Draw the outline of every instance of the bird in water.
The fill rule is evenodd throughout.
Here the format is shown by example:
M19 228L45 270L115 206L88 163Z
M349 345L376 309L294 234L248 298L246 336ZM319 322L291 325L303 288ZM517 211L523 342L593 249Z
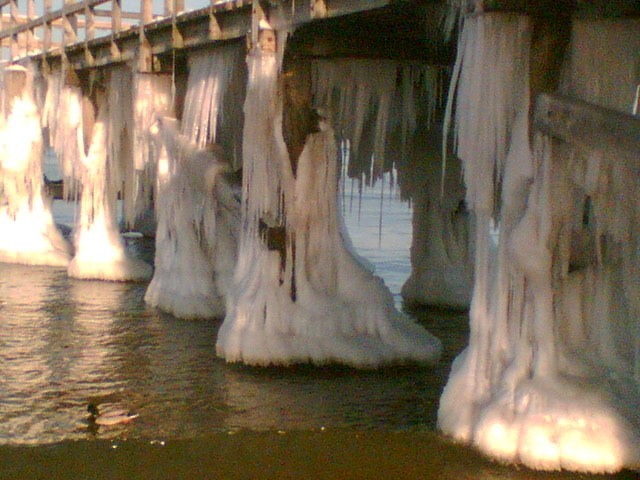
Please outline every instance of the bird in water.
M88 422L98 426L111 426L129 423L139 416L139 415L123 409L107 409L103 411L94 403L89 403L87 410L89 414Z

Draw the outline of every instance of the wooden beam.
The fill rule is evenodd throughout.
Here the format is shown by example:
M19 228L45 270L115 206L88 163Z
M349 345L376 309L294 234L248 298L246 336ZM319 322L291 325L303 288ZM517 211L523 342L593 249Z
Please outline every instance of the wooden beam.
M598 106L580 100L558 95L542 94L537 97L534 118L534 127L538 130L584 150L591 151L605 151L615 155L640 159L640 118ZM640 162L637 163L640 171Z

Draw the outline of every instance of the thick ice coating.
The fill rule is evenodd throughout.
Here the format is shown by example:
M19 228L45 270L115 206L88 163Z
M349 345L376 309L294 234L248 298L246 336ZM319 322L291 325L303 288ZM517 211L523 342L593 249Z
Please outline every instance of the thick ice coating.
M135 201L135 195L127 196L132 190L129 186L134 180L133 143L133 115L131 73L126 67L119 67L110 72L108 88L96 84L90 97L83 97L80 87L64 84L61 71L49 78L43 117L49 128L51 142L61 166L67 196L80 197L80 210L74 230L75 254L68 267L69 275L76 278L121 281L136 281L150 278L152 270L148 264L129 255L120 236L116 210L118 193L126 196L125 202Z
M234 284L228 296L227 314L218 336L217 353L229 361L260 365L308 362L319 363L339 362L359 367L369 367L403 361L434 362L439 358L441 346L437 339L394 308L393 297L382 281L357 262L344 246L338 218L336 148L333 132L326 122L321 122L320 131L308 136L294 177L282 132L282 103L278 96L278 63L275 54L253 51L248 55L249 77L245 109L242 231Z
M461 69L457 91L457 153L462 158L468 199L477 216L475 288L471 305L470 345L455 361L439 407L438 426L446 433L476 446L500 460L521 462L533 468L606 472L640 465L640 425L637 415L640 402L639 364L638 251L638 210L627 205L640 205L636 158L615 158L604 148L589 152L554 140L537 131L530 147L528 96L528 58L531 25L524 17L494 14L465 19L457 65ZM498 219L499 236L495 245L491 219ZM501 203L499 210L492 201L499 196Z
M215 144L222 118L223 104L233 73L237 68L239 50L235 45L212 52L196 53L189 57L190 69L181 129L177 119L160 116L152 129L158 152L156 210L157 222L155 268L154 275L145 295L146 302L181 318L204 318L223 317L225 312L225 298L231 283L235 266L240 220L240 204L229 181L230 168L219 145Z
M158 121L158 140L162 146L158 169L158 182L156 250L154 275L145 295L145 302L181 318L210 318L223 316L225 311L225 296L228 292L235 264L239 223L239 202L224 176L228 169L227 163L214 152L200 149L177 131L177 123L175 119L165 117Z
M70 260L71 248L55 226L50 208L50 200L45 197L42 164L42 134L39 114L33 96L32 89L33 85L31 72L21 66L13 66L5 69L3 73L2 94L2 112L0 112L0 233L0 261L4 262L41 265L66 266Z

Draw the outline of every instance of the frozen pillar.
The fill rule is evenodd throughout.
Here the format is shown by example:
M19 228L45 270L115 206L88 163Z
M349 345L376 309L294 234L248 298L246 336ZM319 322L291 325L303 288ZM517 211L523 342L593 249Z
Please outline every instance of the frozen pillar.
M156 206L157 225L156 240L155 271L145 295L145 301L149 304L180 318L189 319L223 317L225 312L225 295L229 290L236 258L239 217L239 203L226 179L228 167L220 151L214 148L200 149L177 131L177 120L165 117L159 120L153 129L161 149L158 164L158 182Z
M529 124L529 80L532 25L527 17L492 13L464 19L457 62L456 125L457 152L463 163L468 204L476 214L475 281L470 313L469 347L455 360L439 406L438 425L446 434L477 446L487 454L504 461L521 462L533 468L607 472L640 465L640 426L636 417L640 400L637 378L638 301L637 213L638 197L637 171L638 149L622 154L610 145L627 144L617 122L634 122L630 115L607 126L603 116L592 123L571 114L566 104L547 115L550 122L566 119L564 143L551 138L548 132L531 131ZM580 42L582 53L594 47L594 53L612 49L619 33L598 46L593 42ZM607 130L616 132L610 144L592 144ZM607 77L617 67L607 66Z
M42 163L42 136L39 113L33 97L32 88L32 74L26 69L19 66L11 66L4 70L3 99L0 126L0 261L15 263L60 266L65 266L69 263L71 249L54 224L50 208L50 200L44 196L43 190L44 186Z
M361 368L406 361L435 362L440 354L440 341L395 309L392 296L381 280L365 269L344 247L337 205L337 149L330 125L309 108L310 98L307 93L299 97L297 93L310 92L310 78L304 78L311 69L301 65L287 72L288 89L284 104L287 111L283 121L283 106L278 87L281 80L279 60L275 52L275 31L263 30L260 44L271 48L254 48L247 57L249 76L245 106L242 227L235 281L228 297L226 318L220 330L216 347L218 354L228 360L260 365L308 362L319 363L341 362ZM283 136L283 122L288 125Z
M434 129L427 132L419 131L415 134L410 171L402 185L404 190L411 196L413 204L413 233L411 251L412 272L402 289L402 295L407 303L458 309L469 308L473 286L473 246L472 213L466 206L460 161L453 155L448 158L443 180L440 148L441 140L441 129Z
M117 160L113 158L113 150L109 150L109 122L110 108L119 108L118 105L107 105L105 91L96 86L96 120L88 137L90 141L88 152L84 154L84 148L79 148L79 155L74 159L73 171L82 189L80 200L80 213L75 229L75 254L68 268L69 275L76 278L121 281L136 281L148 279L151 275L151 267L142 261L128 256L119 232L116 209L118 189L122 184L116 175L117 169L114 164Z

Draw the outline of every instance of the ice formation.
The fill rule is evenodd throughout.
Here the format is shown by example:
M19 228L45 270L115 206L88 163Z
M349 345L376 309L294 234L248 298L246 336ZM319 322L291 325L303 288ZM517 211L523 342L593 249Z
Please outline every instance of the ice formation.
M223 101L238 60L238 49L234 46L190 57L190 71L180 134L177 120L168 117L160 118L154 127L156 140L162 153L158 167L156 211L157 217L155 273L145 295L146 302L181 318L208 318L225 316L225 296L229 290L235 266L240 218L239 203L226 176L230 169L219 146L214 145L222 115Z
M2 109L0 113L0 233L0 261L14 263L60 266L66 266L70 259L71 249L54 224L50 208L50 200L45 197L42 164L42 133L39 114L33 96L33 81L31 72L21 66L10 66L4 70Z
M349 175L353 177L365 176L368 183L377 179L394 165L401 166L408 152L408 146L419 122L427 128L433 123L442 90L442 80L441 69L431 66L404 64L388 60L366 60L343 59L339 60L317 60L313 62L314 90L314 102L327 110L340 140L349 140Z
M463 163L468 202L477 216L475 285L472 302L469 346L455 361L439 407L438 424L443 431L463 441L470 442L497 459L522 462L534 468L604 472L640 465L640 423L637 416L640 393L638 374L639 346L638 227L640 198L636 158L614 158L604 149L587 152L536 133L531 150L528 120L528 58L531 26L525 17L495 14L466 18L459 46L456 123L457 151ZM492 219L499 221L497 246L492 241ZM599 48L592 44L581 48Z
M428 131L418 129L411 149L413 162L406 167L411 171L401 179L402 189L410 195L413 203L413 233L411 251L412 274L402 287L402 297L409 303L464 309L469 307L473 285L473 244L472 217L465 204L465 191L462 179L460 162L453 155L448 159L444 187L441 180L441 154L440 149L441 129L433 128Z
M125 281L135 281L151 278L151 267L142 261L128 255L119 233L116 208L118 192L131 191L129 184L133 181L134 169L132 158L132 139L127 132L133 132L133 112L125 107L133 105L129 70L123 67L111 71L107 93L96 84L94 93L97 111L93 125L84 125L93 110L90 98L83 98L79 87L63 84L61 78L51 77L48 89L46 103L43 115L49 127L52 146L58 155L67 191L78 195L77 190L68 186L77 186L80 191L80 212L74 231L75 254L68 267L68 274L74 278ZM85 151L85 136L89 147ZM134 196L125 201L134 201Z
M403 288L403 297L409 301L464 309L469 306L472 278L472 254L470 250L468 215L464 206L464 190L454 168L448 170L445 192L441 193L440 158L433 147L440 143L432 133L435 128L435 111L441 102L443 77L443 69L431 66L406 64L388 60L314 60L315 83L314 94L316 103L327 107L340 140L348 142L348 174L368 183L377 179L394 165L399 169L399 181L403 195L415 201L412 253L412 276Z
M223 317L225 310L225 295L228 294L235 264L239 219L239 202L224 175L230 169L218 152L199 149L177 130L177 122L174 118L160 118L156 127L163 146L159 165L158 186L155 270L154 275L145 295L145 302L181 318L204 318Z
M319 132L308 135L294 175L282 133L282 101L278 94L279 60L275 53L253 49L248 56L249 77L245 105L243 194L241 239L234 284L228 296L227 315L218 335L217 352L228 361L260 365L308 362L320 363L339 362L359 367L369 367L401 361L436 362L441 349L440 342L421 327L395 309L392 295L382 282L356 261L343 244L337 204L337 150L332 129L322 120Z

